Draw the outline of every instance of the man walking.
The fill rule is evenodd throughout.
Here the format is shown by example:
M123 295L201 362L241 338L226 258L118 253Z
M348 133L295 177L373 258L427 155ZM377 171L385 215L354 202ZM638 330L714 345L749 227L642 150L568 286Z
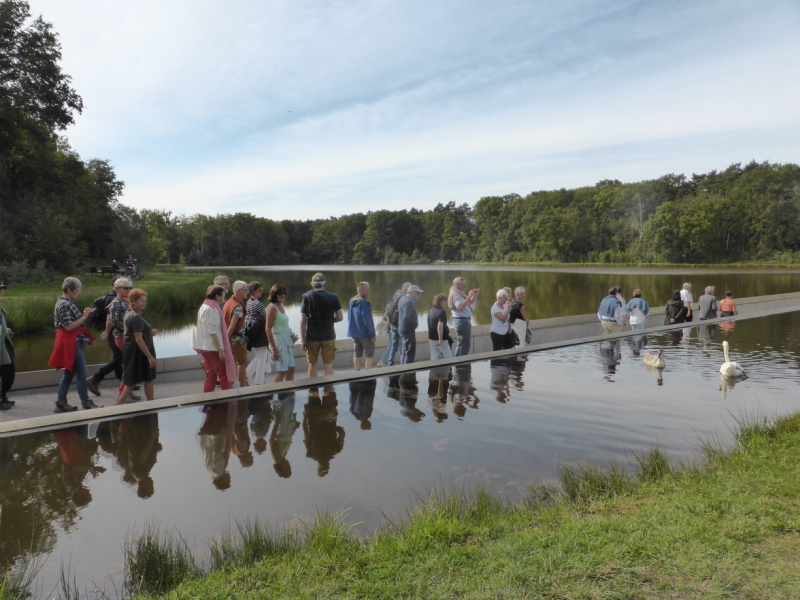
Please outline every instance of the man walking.
M321 353L325 375L333 375L333 364L336 353L334 324L343 320L343 314L340 302L336 295L326 291L326 283L325 276L321 273L317 273L312 277L311 284L313 289L303 295L300 311L301 315L300 333L301 337L301 347L305 351L308 364L308 377L316 377L318 373L317 364Z
M228 278L225 276L216 276L213 281L214 285L222 286L224 290L223 301L224 302L219 305L221 309L224 306L226 297L228 295L230 286Z
M246 308L245 303L248 293L247 283L240 281L235 281L233 288L233 295L227 300L222 309L230 342L232 354L236 364L239 387L247 387L247 367L248 363L247 350L247 342L245 331Z
M408 289L406 295L400 299L399 305L398 331L400 338L400 344L401 364L409 364L415 362L416 342L416 331L418 324L418 315L416 309L416 303L424 291L415 285L411 285Z
M356 371L360 371L360 356L365 355L365 369L371 368L375 348L376 334L370 304L367 299L370 294L370 285L366 282L360 282L357 287L357 295L350 300L348 308L348 336L353 339L354 351L353 364Z
M457 335L456 348L453 356L464 356L469 354L471 339L471 323L473 311L473 307L479 294L480 288L474 289L466 293L466 278L457 276L454 280L448 296L448 306L450 307L455 329Z
M692 309L693 295L691 289L692 288L691 284L687 282L688 283L684 283L680 292L681 299L684 303L687 309L686 319L685 317L686 322L691 322L693 319L693 313Z
M617 296L617 286L612 286L608 291L608 295L602 300L597 313L598 319L600 320L604 335L605 334L620 333L622 324L622 303Z
M405 282L402 286L394 295L392 300L386 305L386 315L389 322L389 338L387 346L384 353L377 366L379 367L388 366L393 366L394 362L395 356L399 349L399 336L396 323L392 323L391 313L396 310L399 299L405 295L411 283Z

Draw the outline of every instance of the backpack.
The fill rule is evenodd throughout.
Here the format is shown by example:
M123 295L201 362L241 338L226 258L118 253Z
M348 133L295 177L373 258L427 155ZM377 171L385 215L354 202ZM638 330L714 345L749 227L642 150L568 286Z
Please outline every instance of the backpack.
M386 316L390 324L395 327L398 327L399 323L399 301L404 295L399 295L388 303L386 307Z
M113 300L115 298L108 299L108 294L95 299L93 303L93 312L87 320L90 326L99 331L104 331L106 328L106 324L108 313L107 308Z

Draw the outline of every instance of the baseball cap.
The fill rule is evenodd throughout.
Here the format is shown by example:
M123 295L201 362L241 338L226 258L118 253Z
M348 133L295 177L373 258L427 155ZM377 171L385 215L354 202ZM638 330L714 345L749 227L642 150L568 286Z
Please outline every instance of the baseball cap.
M423 293L424 291L416 285L412 285L408 288L407 292L418 292Z
M311 279L312 282L326 282L326 280L324 274L318 272L318 273L314 274Z

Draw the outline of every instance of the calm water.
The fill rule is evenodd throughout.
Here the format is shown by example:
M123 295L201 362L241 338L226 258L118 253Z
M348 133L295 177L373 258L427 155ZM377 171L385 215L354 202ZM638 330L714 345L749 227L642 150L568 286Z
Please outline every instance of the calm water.
M503 287L524 287L527 292L525 303L528 316L534 319L593 313L610 285L621 284L625 289L625 298L630 299L633 289L640 288L645 299L653 305L664 305L673 291L687 281L692 283L696 299L707 285L714 285L720 298L726 290L732 290L737 297L764 295L800 291L800 271L777 271L641 269L585 268L559 269L523 269L508 267L403 266L358 268L339 266L313 266L255 267L252 276L268 288L276 282L288 286L287 310L292 328L297 332L300 324L299 306L302 293L308 290L311 275L318 270L327 274L329 290L338 295L345 310L360 281L370 281L373 313L382 314L386 304L404 281L418 284L425 292L417 305L421 314L420 329L426 329L425 316L436 293L447 294L455 276L461 275L467 278L468 288L480 287L481 294L475 308L474 323L489 324L491 307L496 291ZM151 322L161 333L155 339L157 354L162 357L190 354L191 330L196 317L193 313L165 318L152 318ZM15 341L17 349L17 371L43 370L52 351L53 334L19 336ZM86 351L89 364L100 364L110 359L110 352L105 344L97 342ZM347 319L337 325L337 336L346 337Z
M665 446L674 460L685 459L695 450L699 439L714 436L726 443L737 415L759 412L773 415L800 408L800 311L783 315L728 324L726 328L707 326L529 354L512 360L497 360L288 394L172 411L46 433L0 438L0 564L14 561L28 544L34 523L44 530L52 552L41 578L45 594L57 583L61 561L70 561L78 576L110 589L109 578L119 578L125 534L150 516L178 529L204 555L207 540L224 528L232 517L256 516L276 525L313 517L316 507L333 511L349 507L348 518L365 534L381 522L381 513L398 514L413 502L414 492L431 484L483 482L513 498L525 481L556 477L558 460L622 461L651 442ZM730 341L732 357L746 368L750 378L729 387L719 377L722 338ZM663 348L667 366L661 377L642 366L641 351Z

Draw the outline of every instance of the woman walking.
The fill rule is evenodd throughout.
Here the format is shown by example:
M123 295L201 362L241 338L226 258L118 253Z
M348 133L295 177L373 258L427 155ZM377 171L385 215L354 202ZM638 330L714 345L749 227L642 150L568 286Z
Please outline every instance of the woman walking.
M738 315L738 312L735 301L733 299L733 295L732 291L725 291L725 298L718 303L718 307L720 311L720 317L726 317Z
M86 381L87 373L84 350L95 339L84 326L84 322L93 312L92 307L87 307L81 312L74 303L81 293L82 283L77 277L67 277L62 284L62 296L58 298L54 310L54 324L56 328L56 335L53 352L47 364L57 369L63 368L64 372L58 388L55 413L76 411L78 407L67 404L67 393L73 378L77 376L76 383L78 394L84 409L98 408L99 406L89 399Z
M7 317L7 313L4 308L0 308L0 410L9 410L16 402L9 400L7 394L13 385L15 378L15 358L13 345L11 339L12 332L8 325Z
M448 297L443 294L436 294L433 299L431 311L428 314L428 334L431 360L436 360L442 358L452 358L452 351L450 343L449 329L447 325L447 316L444 308Z
M673 294L672 298L667 302L665 310L665 318L664 325L668 325L678 323L685 323L688 310L681 298L681 290L676 290Z
M287 295L287 287L276 283L270 290L269 298L270 304L266 311L266 325L270 346L272 350L272 359L278 364L275 382L288 381L294 380L295 363L294 356L294 344L288 318L283 305Z
M219 380L221 389L226 390L233 388L231 382L236 380L236 367L220 306L225 294L224 287L217 285L211 285L207 290L206 298L198 313L197 323L193 335L193 348L202 355L206 371L203 392L213 392L216 387L216 381Z
M249 299L246 306L246 317L245 321L249 347L255 351L255 358L248 366L246 372L250 385L261 385L265 383L265 375L272 370L271 357L268 351L269 341L266 328L266 310L260 299L264 292L261 282L254 281L248 285Z
M633 298L625 307L630 319L630 324L632 331L644 329L650 310L649 304L641 298L641 292L638 288L633 291Z
M140 289L133 289L128 296L129 308L123 320L123 373L122 380L124 388L115 404L120 405L124 404L133 391L135 386L140 383L144 383L145 398L149 401L154 400L154 386L153 382L156 376L156 356L153 339L158 332L143 318L142 313L147 304L147 293Z
M508 301L508 293L503 289L499 289L496 294L496 303L493 304L491 310L492 323L490 329L490 335L492 342L493 350L509 349L514 347L509 334L510 328L509 317L509 313L511 305Z
M514 290L515 300L510 302L511 307L509 313L510 320L512 329L516 335L519 346L526 345L526 335L529 324L529 320L526 313L524 305L522 301L527 293L523 287L518 287Z

